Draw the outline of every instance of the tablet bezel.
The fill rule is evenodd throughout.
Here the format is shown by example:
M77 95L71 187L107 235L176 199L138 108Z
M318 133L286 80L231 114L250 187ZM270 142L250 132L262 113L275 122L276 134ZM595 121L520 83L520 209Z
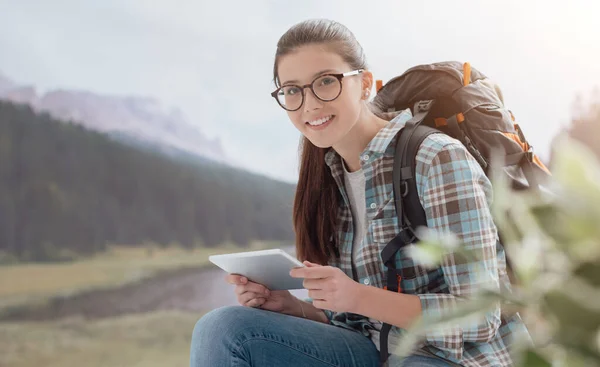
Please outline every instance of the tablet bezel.
M292 278L289 274L289 270L295 267L304 267L304 264L282 249L271 249L267 250L263 250L242 252L209 256L209 261L228 273L242 275L252 281L263 285L272 290L290 290L303 289L302 283L304 279L296 278ZM282 259L273 264L274 259Z

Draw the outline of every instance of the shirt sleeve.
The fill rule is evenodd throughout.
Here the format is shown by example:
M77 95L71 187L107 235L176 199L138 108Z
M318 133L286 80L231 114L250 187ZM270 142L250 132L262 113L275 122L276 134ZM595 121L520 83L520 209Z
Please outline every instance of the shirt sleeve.
M346 312L335 312L328 310L323 309L324 312L328 319L330 325L336 326L347 329L359 332L366 337L370 337L370 330L376 329L375 327L366 316L358 314ZM307 302L312 303L312 299L310 298L303 299Z
M445 257L441 265L445 282L449 288L449 294L419 294L424 317L438 317L455 308L460 301L467 299L483 288L499 289L497 249L497 230L493 220L490 208L492 189L491 183L475 159L468 153L463 145L453 142L447 144L433 155L429 168L425 167L426 177L423 187L422 202L429 228L443 232L451 231L457 236L462 246L469 250L477 260L468 260L463 257L451 254ZM428 331L425 336L427 343L436 347L452 359L461 360L465 342L486 343L494 338L501 323L500 309L499 305L479 320L466 324Z

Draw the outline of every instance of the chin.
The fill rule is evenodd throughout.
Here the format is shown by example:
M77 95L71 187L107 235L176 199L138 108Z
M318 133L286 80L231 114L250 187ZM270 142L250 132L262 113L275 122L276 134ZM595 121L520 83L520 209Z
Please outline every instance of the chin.
M305 136L314 146L324 149L330 148L334 145L330 142L326 142L321 140L315 140L308 138L310 137Z

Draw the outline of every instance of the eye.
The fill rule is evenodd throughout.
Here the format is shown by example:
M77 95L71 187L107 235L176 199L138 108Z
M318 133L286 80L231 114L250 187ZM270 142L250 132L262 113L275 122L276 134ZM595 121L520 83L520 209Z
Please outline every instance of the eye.
M300 92L299 88L294 86L290 86L283 89L283 93L286 95L293 96L299 93L301 93Z
M333 77L329 76L324 76L326 77L322 77L319 81L319 85L325 86L333 84L337 82L337 79Z

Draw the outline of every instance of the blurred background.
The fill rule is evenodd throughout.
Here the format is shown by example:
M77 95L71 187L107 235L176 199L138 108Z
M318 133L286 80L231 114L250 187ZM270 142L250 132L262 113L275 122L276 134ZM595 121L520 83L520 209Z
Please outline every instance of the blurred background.
M567 134L587 144L600 157L600 4L596 1L409 2L399 1L191 1L68 1L0 0L0 366L188 366L190 336L196 320L211 309L236 302L231 287L224 282L224 273L207 262L209 254L278 247L294 252L291 212L297 172L299 134L271 97L273 61L277 39L292 25L308 18L331 18L348 26L362 45L375 78L386 81L417 64L450 60L467 61L501 85L505 99L540 158L551 163L550 148L555 137Z

